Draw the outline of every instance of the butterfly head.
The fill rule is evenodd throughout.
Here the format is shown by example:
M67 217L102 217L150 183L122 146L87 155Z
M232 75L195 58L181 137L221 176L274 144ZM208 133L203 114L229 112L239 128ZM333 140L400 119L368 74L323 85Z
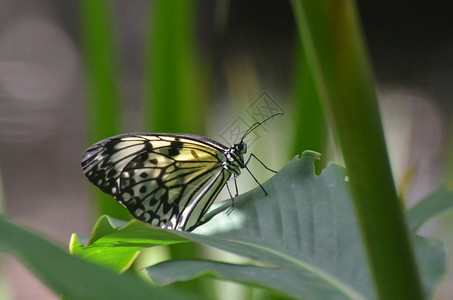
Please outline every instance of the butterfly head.
M244 155L247 151L247 145L244 141L244 140L248 134L249 134L258 127L267 121L275 116L283 114L284 113L277 113L263 120L264 121L254 123L243 135L240 141L232 146L227 152L227 158L228 158L230 162L235 162L239 167L244 168L245 167L244 160Z
M232 164L230 165L230 169L235 173L240 174L239 168L243 168L244 166L244 155L247 151L247 146L245 142L241 141L239 143L235 144L230 148L227 150L226 154L227 158ZM235 170L238 172L234 172L233 168L231 169L234 164L236 166Z
M241 141L238 143L233 145L233 149L236 150L234 151L242 155L246 153L247 151L247 144L245 142Z

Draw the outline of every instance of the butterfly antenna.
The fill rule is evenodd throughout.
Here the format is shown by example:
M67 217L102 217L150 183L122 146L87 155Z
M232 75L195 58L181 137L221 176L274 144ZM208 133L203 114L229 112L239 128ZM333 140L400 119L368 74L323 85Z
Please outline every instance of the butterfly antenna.
M250 127L244 134L241 139L241 141L242 143L245 138L245 137L258 127L260 126L267 121L272 118L278 115L283 115L284 113L280 112L282 113L277 113L272 115L260 122L256 122L251 126Z

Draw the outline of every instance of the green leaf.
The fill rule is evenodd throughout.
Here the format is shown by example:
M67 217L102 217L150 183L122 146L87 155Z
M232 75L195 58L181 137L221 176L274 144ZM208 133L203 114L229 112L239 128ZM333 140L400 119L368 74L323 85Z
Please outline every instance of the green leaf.
M0 215L0 250L11 252L33 271L43 282L57 293L63 294L70 299L161 299L168 297L167 299L187 299L188 295L183 296L167 288L154 287L129 274L119 275L113 272L69 254L35 234L24 229Z
M445 213L453 208L453 190L446 186L442 188L438 191L420 202L409 210L407 214L409 218L409 227L412 231L416 231L420 227L429 220L435 217Z
M70 252L76 255L105 266L118 272L122 272L129 268L141 250L159 245L181 242L187 241L169 232L163 231L157 228L151 227L135 220L128 223L106 216L102 216L97 222L92 233L92 238L87 241L85 237L75 234L72 235L70 245Z
M217 213L228 208L228 203L217 209L209 216L211 220L191 233L158 229L134 220L121 228L115 228L116 232L107 234L105 238L94 232L98 238L93 244L108 246L109 242L114 247L137 246L150 247L159 244L192 241L225 250L256 261L261 266L236 265L213 262L178 260L158 264L147 269L155 281L166 283L194 278L203 274L213 274L217 277L274 289L293 297L313 299L372 299L375 293L372 286L366 259L359 233L357 221L353 211L348 179L344 168L331 162L319 177L314 172L314 162L320 155L306 150L301 157L293 160L282 170L262 186L267 190L268 197L258 188L236 198L234 211L230 214ZM445 251L441 242L419 237L414 235L415 247L427 294L431 295L434 288L438 283L445 270ZM106 247L99 247L99 256Z
M159 284L168 284L172 283L176 280L187 280L204 275L220 279L235 281L254 286L271 288L284 294L288 294L287 287L292 286L292 292L293 296L302 295L307 299L332 299L338 296L337 290L328 285L320 287L319 284L322 280L314 274L292 272L288 270L249 265L242 265L212 261L196 260L174 260L158 264L146 269L152 278L157 279ZM313 285L318 285L319 288L313 289Z
M418 263L419 268L425 293L426 299L430 298L446 273L447 269L447 256L444 243L438 239L419 237L421 236L412 235L412 242L414 246L416 259Z

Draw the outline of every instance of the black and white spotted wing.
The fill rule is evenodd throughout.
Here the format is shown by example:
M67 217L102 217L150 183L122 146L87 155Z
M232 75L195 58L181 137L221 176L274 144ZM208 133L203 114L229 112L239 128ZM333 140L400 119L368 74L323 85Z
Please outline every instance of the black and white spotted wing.
M86 150L82 158L82 166L85 174L93 184L97 186L104 192L111 195L128 209L134 217L147 223L165 228L181 230L191 230L196 227L215 199L229 178L240 174L240 168L244 167L243 155L246 151L246 144L242 142L229 148L207 138L194 135L169 134L129 133L109 138L95 144Z

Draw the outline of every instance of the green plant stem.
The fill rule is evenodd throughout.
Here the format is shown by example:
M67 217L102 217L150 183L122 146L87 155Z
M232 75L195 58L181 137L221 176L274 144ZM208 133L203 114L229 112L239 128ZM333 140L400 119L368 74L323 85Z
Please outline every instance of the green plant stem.
M371 72L361 34L354 4L351 0L340 1L330 0L319 1L301 0L292 0L292 4L303 45L312 67L314 77L328 113L332 122L348 169L355 205L377 292L379 299L423 299L423 293L408 234L404 215L396 193L388 159Z

